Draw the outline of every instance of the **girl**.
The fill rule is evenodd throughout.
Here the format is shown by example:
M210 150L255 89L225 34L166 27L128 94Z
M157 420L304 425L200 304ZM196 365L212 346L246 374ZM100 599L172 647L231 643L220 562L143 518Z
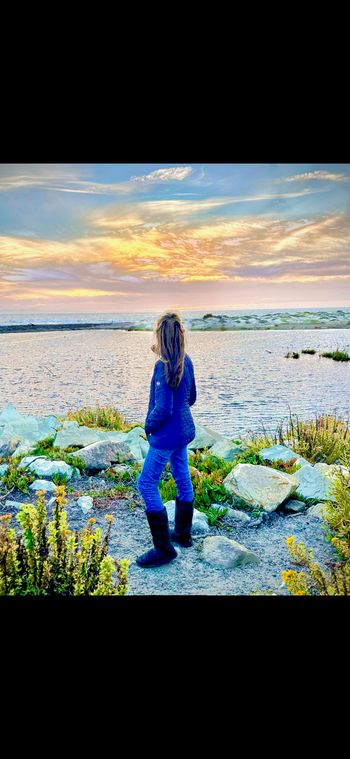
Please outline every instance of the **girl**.
M186 547L192 546L191 531L193 515L194 493L189 470L187 446L195 437L195 427L190 408L196 402L196 385L192 360L185 351L185 329L179 312L166 311L157 321L155 329L156 341L150 348L160 357L155 364L150 390L150 399L145 425L145 431L150 447L144 462L142 471L137 480L138 489L146 504L146 514L153 540L154 547L136 559L138 565L142 567L156 567L176 559L177 553L171 541ZM158 488L158 483L165 466L170 460L170 470L176 483L177 493L175 501L175 530L170 534L169 529L167 511L162 502Z

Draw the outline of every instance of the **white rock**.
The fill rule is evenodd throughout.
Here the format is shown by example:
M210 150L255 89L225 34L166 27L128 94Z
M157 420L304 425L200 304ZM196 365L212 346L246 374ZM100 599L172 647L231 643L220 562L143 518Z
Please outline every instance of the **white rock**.
M15 407L12 403L8 403L7 405L0 414L0 427L10 422L17 421L21 419L22 415L17 411Z
M54 447L59 447L64 449L72 445L86 447L96 442L108 440L112 442L121 442L125 441L127 437L126 433L119 431L106 431L89 427L82 425L79 426L77 421L69 421L64 423L62 427L57 433L54 443Z
M241 522L251 522L250 517L243 511L237 510L227 507L222 504L213 503L212 506L218 511L223 508L227 508L226 516L236 521Z
M17 446L15 450L10 457L14 458L19 456L20 455L24 455L28 453L29 453L33 446L33 444L28 441L24 441Z
M222 440L223 436L208 428L198 425L195 421L195 439L188 444L188 450L202 449L208 447L213 446L218 440Z
M59 474L66 475L68 479L72 478L73 468L64 461L53 461L44 456L40 457L33 456L29 456L22 459L19 466L20 469L26 468L39 476L47 477L51 477L55 474Z
M203 552L202 557L205 562L210 564L214 567L224 569L235 568L246 564L259 562L259 558L256 554L237 542L226 537L218 536L204 538L203 547Z
M0 439L0 456L4 457L8 456L14 452L17 446L20 441L19 437L10 432L6 431L1 434Z
M56 490L56 485L51 481L43 479L36 479L30 486L29 484L29 489L35 491L42 490L46 492L55 492Z
M269 512L276 510L280 504L287 499L296 488L298 483L294 475L289 475L273 468L260 465L246 464L236 464L223 481L223 485L233 494L249 504L258 506Z
M8 470L9 469L9 465L7 464L0 464L0 477L2 477Z
M93 508L93 498L89 496L82 496L77 500L77 504L81 507L83 512L86 513Z

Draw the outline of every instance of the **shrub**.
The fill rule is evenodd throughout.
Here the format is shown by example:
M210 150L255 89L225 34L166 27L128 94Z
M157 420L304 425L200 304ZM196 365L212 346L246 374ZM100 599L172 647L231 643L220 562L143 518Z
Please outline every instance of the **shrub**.
M29 485L37 478L33 474L18 468L21 458L9 458L7 462L9 466L9 468L3 476L2 479L2 485L8 492L11 490L17 489L26 494L29 492Z
M330 358L336 361L349 361L350 357L348 353L344 351L343 351L335 350L337 351L327 352L321 353L321 356L324 357Z
M114 407L97 405L96 409L87 406L79 410L71 411L67 414L66 419L78 421L79 424L94 428L99 427L111 430L127 431L137 426L141 426L138 423L128 424L125 419L124 415L118 411Z
M306 549L304 542L296 543L294 536L289 536L286 541L290 555L295 564L303 567L304 571L299 571L292 569L282 571L282 577L291 595L350 595L350 478L339 471L336 475L332 488L336 501L327 503L324 510L324 518L331 529L330 538L339 560L326 563L327 569L323 569L315 562L312 549Z
M128 560L117 561L107 554L113 517L106 516L108 527L104 538L100 528L94 528L95 519L89 519L86 526L78 532L70 530L67 521L65 490L63 485L56 492L56 499L52 521L48 521L43 490L37 492L37 505L23 504L16 518L20 526L19 535L10 525L11 515L0 516L0 595L124 595L127 591Z
M55 436L46 438L38 443L31 451L31 455L40 456L46 456L50 459L64 461L75 469L84 470L86 469L86 463L75 453L79 450L79 446L70 446L65 449L54 447Z
M317 352L315 351L317 350L308 348L306 349L302 349L301 353L304 354L308 354L313 355Z

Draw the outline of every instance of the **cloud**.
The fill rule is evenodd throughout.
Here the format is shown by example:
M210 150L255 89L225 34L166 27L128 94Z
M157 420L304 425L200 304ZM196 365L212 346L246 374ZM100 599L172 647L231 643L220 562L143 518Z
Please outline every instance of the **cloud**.
M159 169L152 172L146 175L136 176L131 177L130 181L132 182L151 183L158 182L181 181L187 178L193 171L192 167L177 167L175 168Z
M293 182L297 181L297 182L313 180L323 180L339 182L337 181L343 181L349 177L343 174L333 173L322 170L315 170L317 171L307 172L286 178L278 181Z

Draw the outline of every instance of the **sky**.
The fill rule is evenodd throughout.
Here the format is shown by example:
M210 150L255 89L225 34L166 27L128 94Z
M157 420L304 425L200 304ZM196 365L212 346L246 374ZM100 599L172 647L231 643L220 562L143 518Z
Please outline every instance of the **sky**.
M57 313L138 312L163 310L167 308L208 311L225 309L335 307L350 306L350 164L112 164L0 164L0 312Z

